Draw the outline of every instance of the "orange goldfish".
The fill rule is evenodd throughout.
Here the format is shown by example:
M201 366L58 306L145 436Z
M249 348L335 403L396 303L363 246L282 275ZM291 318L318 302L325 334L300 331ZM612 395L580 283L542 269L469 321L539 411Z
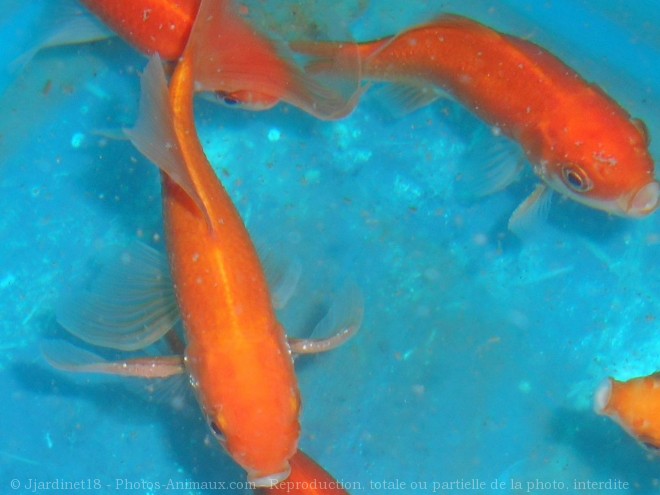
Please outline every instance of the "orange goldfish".
M176 61L181 56L188 40L191 28L199 7L200 0L148 0L130 1L80 0L83 4L125 40L142 52L150 56L157 53L163 60Z
M634 119L600 88L587 82L552 54L535 44L509 35L499 33L474 21L454 15L446 15L431 23L407 30L396 36L359 44L364 79L398 83L407 86L411 106L425 104L440 96L438 90L445 90L496 130L516 140L522 147L543 184L514 214L513 223L545 201L540 201L551 189L590 207L626 217L642 217L658 208L660 186L654 177L654 163L648 150L649 138L645 125ZM294 50L318 57L308 68L319 73L332 71L324 60L346 49L351 43L303 43L292 44ZM489 172L496 172L496 182L504 175L512 175L493 162Z
M596 392L594 407L597 413L608 416L618 423L633 437L646 447L655 450L660 449L660 372L645 377L641 377L622 382L609 378Z
M284 50L255 30L238 12L231 0L135 0L128 2L109 2L101 0L83 0L85 5L119 35L146 55L159 54L164 60L177 61L188 43L197 54L194 70L195 91L213 92L220 101L254 110L267 110L281 101L291 104L321 119L338 119L351 112L361 92L357 90L357 53L338 56L335 64L356 78L355 83L345 87L347 96L342 96L343 88L338 91L325 87L307 74L282 54Z
M146 268L131 267L115 273L121 279L105 282L106 297L91 295L87 309L78 300L61 321L66 328L90 343L126 350L141 349L163 336L172 328L180 314L186 334L185 360L181 355L107 362L87 353L78 353L73 361L47 352L50 362L59 368L71 371L106 373L147 378L163 378L187 372L214 433L233 459L247 471L249 480L257 486L269 486L287 478L290 470L289 459L296 453L299 434L300 397L293 368L292 353L307 353L335 348L356 332L362 317L361 302L353 296L350 320L337 334L324 341L288 341L275 315L265 274L248 233L236 209L205 156L195 131L193 108L194 83L192 75L194 51L186 52L175 71L168 91L162 64L157 57L152 58L143 76L139 118L135 128L126 132L136 147L160 167L163 186L163 204L171 280L162 273L154 253L139 251L127 258L145 262ZM173 284L176 299L170 294Z

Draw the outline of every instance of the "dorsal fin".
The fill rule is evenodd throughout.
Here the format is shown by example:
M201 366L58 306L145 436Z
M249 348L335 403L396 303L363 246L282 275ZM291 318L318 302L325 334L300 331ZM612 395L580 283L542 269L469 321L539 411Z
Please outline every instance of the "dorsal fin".
M132 129L125 129L124 132L139 151L154 163L186 192L194 201L210 224L209 211L199 194L189 173L184 159L180 151L177 137L173 125L173 116L168 95L167 83L162 64L158 55L151 57L147 66L141 77L141 91L138 120Z

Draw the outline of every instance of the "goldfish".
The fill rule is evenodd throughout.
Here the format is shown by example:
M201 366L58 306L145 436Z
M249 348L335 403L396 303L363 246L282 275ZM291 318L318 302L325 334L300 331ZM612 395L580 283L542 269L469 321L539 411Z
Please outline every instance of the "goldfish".
M181 56L185 47L196 15L199 8L200 0L145 0L126 2L117 2L102 0L81 0L82 4L104 22L123 39L143 53L150 56L158 53L162 60L175 61Z
M175 61L180 58L185 47L189 45L198 53L194 70L196 91L207 92L223 103L252 110L268 110L280 102L286 102L322 120L338 119L350 113L359 99L358 64L357 53L339 54L334 63L356 80L343 88L328 88L304 72L284 53L285 49L256 31L242 16L230 0L138 0L127 2L109 2L101 0L83 0L86 6L121 37L146 55L159 54L163 60Z
M647 448L657 452L660 448L660 372L648 376L636 378L623 382L610 378L600 386L595 395L594 408L597 413L611 418L624 428L629 434Z
M553 190L586 206L624 217L644 217L658 208L660 186L654 177L654 163L648 148L650 140L646 127L641 120L634 119L615 101L596 85L588 83L573 70L545 49L531 42L498 32L472 20L455 15L444 15L435 21L379 40L358 44L364 79L400 84L406 90L401 92L409 107L418 107L431 102L445 92L466 106L499 134L510 137L522 147L541 184L513 214L510 224L511 228L523 221L525 215L539 213ZM313 72L330 72L334 69L326 62L348 47L350 43L298 42L291 45L295 51L316 57L307 67ZM503 176L515 177L510 168L516 168L515 159L508 168L495 158L484 165L483 180L492 182L494 187L501 185Z
M266 488L257 489L257 493L261 495L273 494L310 495L348 495L342 484L336 480L326 471L319 465L302 451L298 450L296 454L290 459L291 469L291 474L287 480Z
M125 131L134 145L161 169L164 219L171 282L158 268L157 257L150 252L129 255L128 259L146 260L147 269L132 267L123 273L131 282L111 280L102 292L119 302L109 303L96 296L91 297L91 308L62 319L62 323L73 333L90 343L127 350L141 349L165 335L180 316L185 330L185 358L180 355L106 362L84 353L69 362L51 353L50 363L67 371L107 373L146 378L163 378L187 372L212 431L233 459L246 470L250 482L257 486L268 486L288 478L290 470L289 460L296 452L300 430L299 417L301 402L293 365L293 353L323 351L337 346L354 334L360 324L362 311L360 302L350 312L355 319L327 341L289 341L275 314L265 274L253 244L239 214L207 159L195 131L193 107L194 84L193 73L195 52L186 50L172 77L169 92L161 61L154 55L143 74L139 116L135 128ZM113 296L121 286L135 302L121 300L122 296ZM167 286L174 286L175 298L168 294ZM125 316L116 310L125 305Z

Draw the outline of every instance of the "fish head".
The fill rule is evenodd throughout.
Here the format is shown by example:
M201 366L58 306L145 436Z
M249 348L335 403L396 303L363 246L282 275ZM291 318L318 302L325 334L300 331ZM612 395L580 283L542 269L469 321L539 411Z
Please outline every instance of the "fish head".
M213 416L207 416L207 421L212 432L219 443L235 461L246 470L248 481L258 488L264 488L271 487L287 479L291 472L291 468L288 460L292 453L288 451L282 455L278 455L278 444L282 443L280 438L275 435L260 435L253 431L245 433L240 428L236 429L234 425L226 424L226 417L220 413ZM259 436L263 437L256 442L252 441ZM297 445L293 445L294 452Z
M660 417L657 410L660 405L660 375L655 374L647 377L636 378L623 383L610 377L604 381L597 390L594 400L594 409L596 413L607 416L616 422L630 435L649 451L656 453L660 452Z
M599 122L590 120L571 122L549 141L551 145L537 168L537 172L551 187L565 196L590 207L623 217L637 218L647 216L656 210L660 203L660 185L654 176L654 163L648 149L649 139L645 126L640 120L615 119L619 125L610 125L603 116Z
M289 459L296 453L300 432L299 418L301 403L290 354L270 352L262 346L259 351L251 352L252 348L245 345L247 350L240 355L236 352L226 352L202 353L195 340L191 339L186 352L186 365L191 377L191 382L204 412L210 429L218 442L237 464L246 471L250 482L257 486L267 486L286 479L290 472ZM264 352L272 358L263 360Z

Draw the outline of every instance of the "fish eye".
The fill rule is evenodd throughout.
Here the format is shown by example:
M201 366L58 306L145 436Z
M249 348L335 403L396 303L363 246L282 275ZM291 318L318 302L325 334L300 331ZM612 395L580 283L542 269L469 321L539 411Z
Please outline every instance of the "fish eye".
M218 441L223 444L226 442L226 438L222 430L218 424L213 420L210 418L208 418L207 421L210 428L213 434Z
M232 106L236 105L240 103L239 100L230 96L226 96L224 97L223 98L223 102L227 105Z
M578 167L573 165L571 166L564 166L562 169L562 174L563 180L567 186L575 192L582 193L589 191L593 188L593 184L584 171Z
M241 103L241 101L230 93L228 93L221 91L216 91L215 94L216 98L226 105L229 106L235 106Z

